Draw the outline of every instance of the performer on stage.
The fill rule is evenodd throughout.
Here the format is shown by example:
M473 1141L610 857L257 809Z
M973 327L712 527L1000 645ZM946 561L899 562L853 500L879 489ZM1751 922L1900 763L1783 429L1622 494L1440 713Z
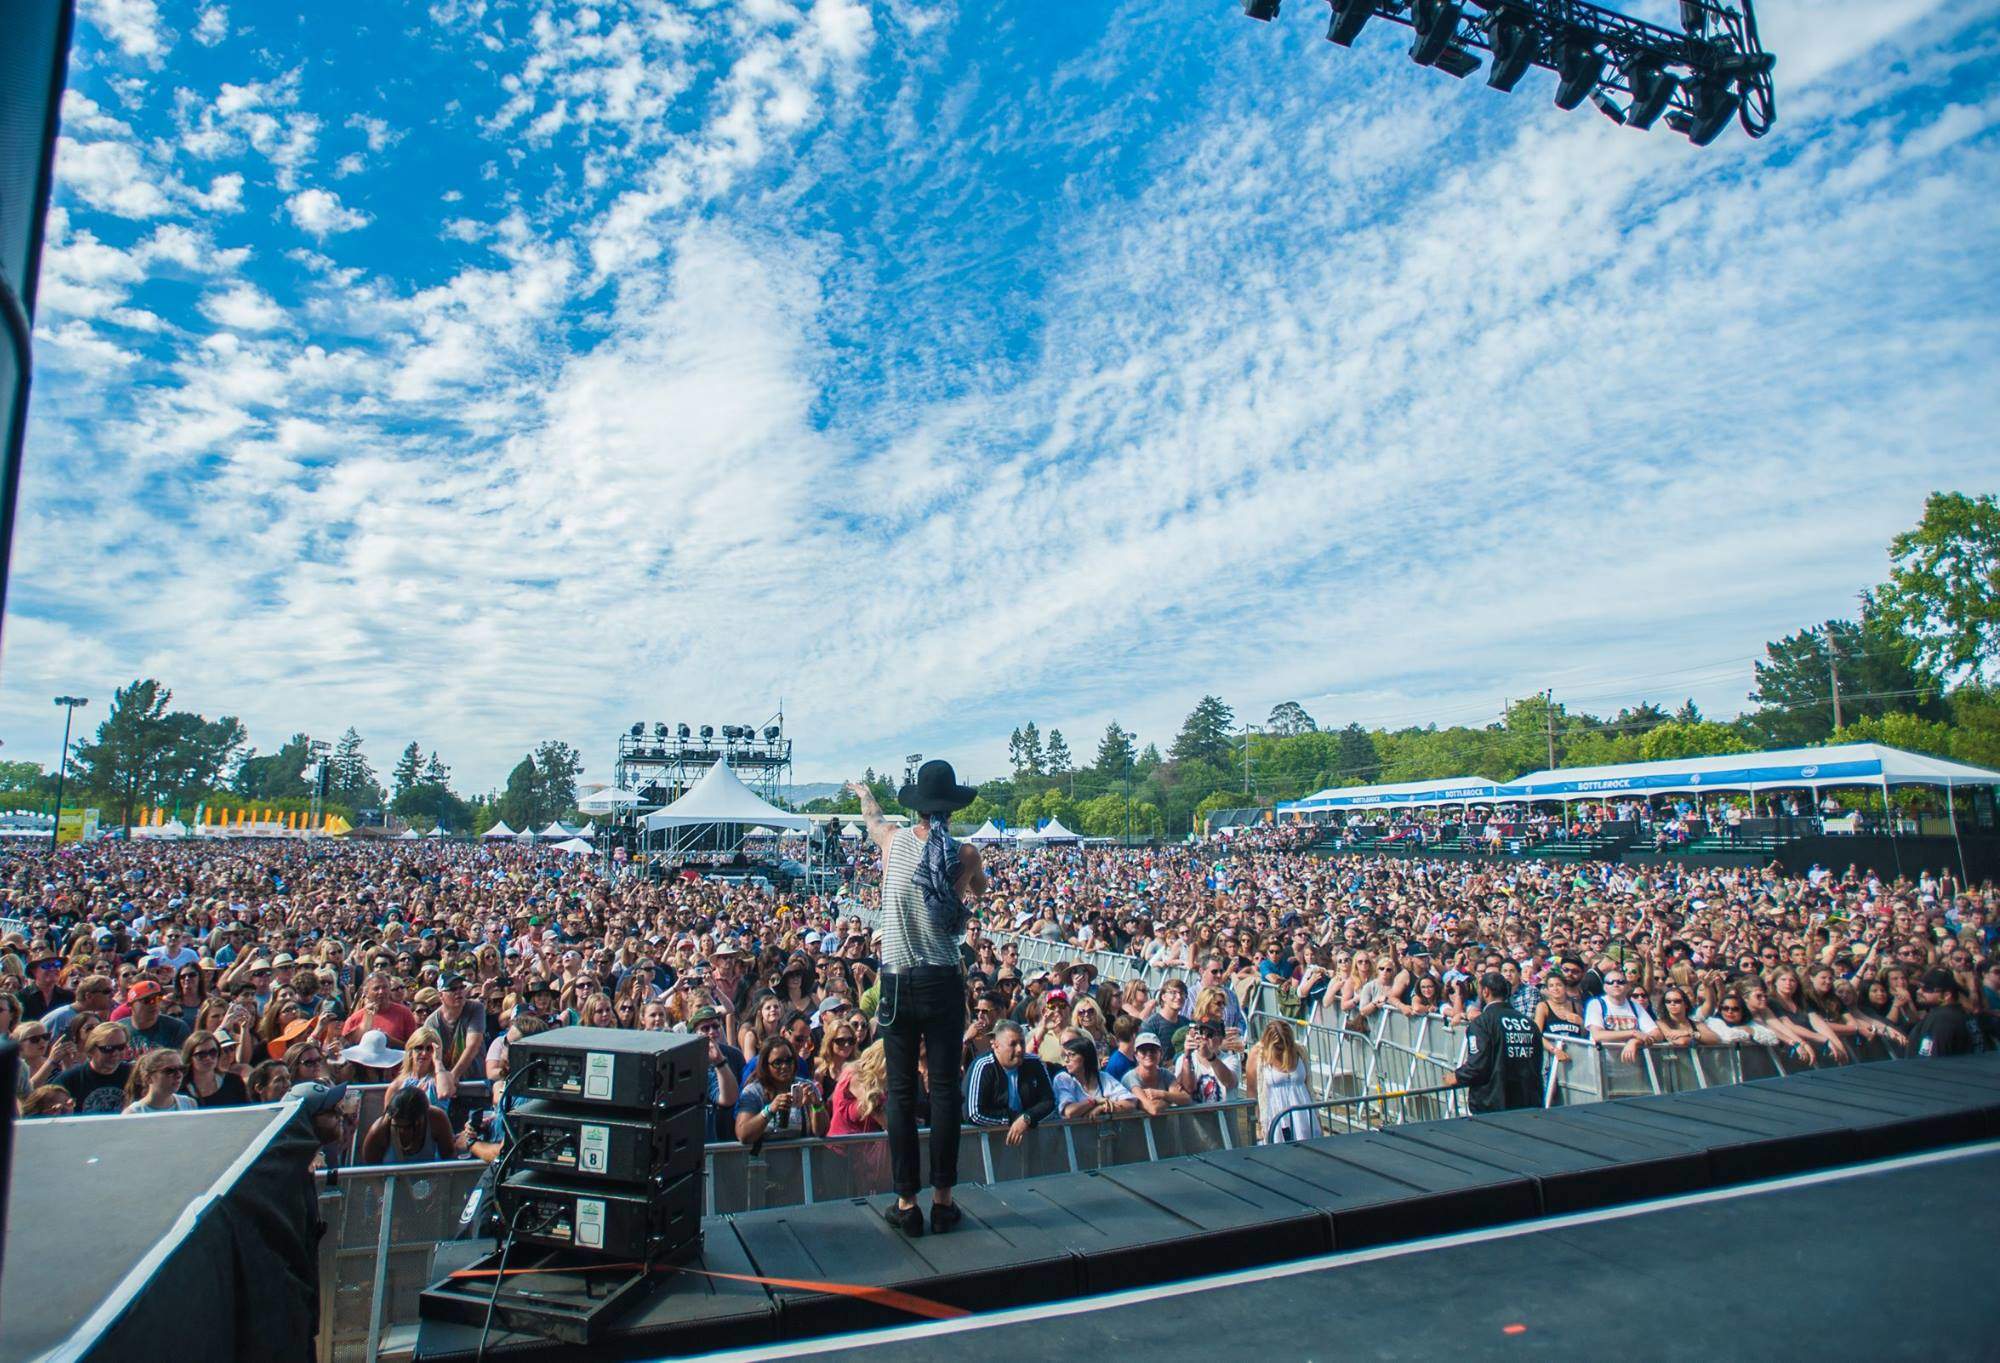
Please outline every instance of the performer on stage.
M896 1203L886 1211L888 1221L911 1237L922 1235L925 1221L915 1199L921 1181L915 1112L920 1046L928 1053L932 1204L929 1229L942 1234L963 1216L953 1203L961 1118L959 1057L965 1025L966 990L958 944L969 914L964 899L985 893L987 882L976 848L956 844L949 834L949 815L976 799L976 788L959 786L950 763L933 759L922 766L915 782L902 788L897 800L917 818L913 827L899 830L886 822L871 788L859 781L848 786L860 800L870 837L882 851L882 964L878 1013L887 1059L886 1123Z

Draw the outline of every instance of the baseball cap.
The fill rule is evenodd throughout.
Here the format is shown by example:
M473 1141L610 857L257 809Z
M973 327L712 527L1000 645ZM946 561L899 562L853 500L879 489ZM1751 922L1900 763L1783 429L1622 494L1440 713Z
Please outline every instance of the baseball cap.
M689 1025L698 1026L705 1022L720 1020L720 1011L713 1007L705 1005L694 1010L689 1019Z
M281 968L290 967L296 965L296 960L291 952L280 952L272 961L273 968Z
M125 1000L128 1004L144 999L159 996L163 991L158 981L151 979L142 979L135 982L127 991Z
M466 982L463 975L455 971L443 972L438 979L438 987L442 990L449 990L462 987Z
M1920 987L1934 992L1953 993L1958 992L1958 982L1948 969L1941 968L1931 968L1921 977Z
M1135 1049L1150 1047L1156 1049L1164 1049L1162 1041L1156 1033L1148 1031L1140 1033L1135 1039L1134 1044Z
M348 1090L347 1083L331 1084L319 1082L308 1082L295 1085L289 1090L288 1099L299 1101L308 1117L315 1117L336 1109L345 1097Z

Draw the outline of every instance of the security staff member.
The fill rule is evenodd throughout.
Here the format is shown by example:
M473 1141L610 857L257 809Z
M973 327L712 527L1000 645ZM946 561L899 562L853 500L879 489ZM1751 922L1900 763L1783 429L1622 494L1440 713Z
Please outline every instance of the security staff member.
M1476 1113L1543 1106L1542 1061L1543 1049L1541 1035L1532 1018L1515 1012L1506 1002L1510 989L1504 976L1495 970L1480 979L1481 1011L1467 1028L1466 1061L1446 1076L1446 1084L1466 1087L1469 1111Z

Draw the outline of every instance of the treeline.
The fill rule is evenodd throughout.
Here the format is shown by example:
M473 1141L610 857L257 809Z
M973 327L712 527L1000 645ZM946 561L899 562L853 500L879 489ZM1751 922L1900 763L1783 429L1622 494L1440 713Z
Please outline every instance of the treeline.
M1891 542L1888 580L1860 595L1855 619L1827 620L1770 642L1756 667L1751 709L1729 720L1704 717L1690 699L1670 710L1651 702L1596 716L1547 693L1510 702L1496 722L1477 726L1374 728L1318 720L1296 701L1281 702L1260 725L1243 725L1221 697L1203 696L1165 752L1112 722L1087 763L1074 761L1061 731L1024 723L1010 738L1011 778L981 783L981 800L962 817L1026 826L1055 816L1076 831L1107 837L1132 832L1183 834L1215 810L1295 799L1327 787L1415 781L1474 775L1502 782L1548 766L1574 767L1868 740L2000 769L2000 692L1991 683L2000 659L2000 509L1994 497L1941 492L1928 499L1923 521ZM811 807L849 812L857 806L846 796Z
M249 745L245 727L233 715L214 720L172 707L172 689L149 677L117 689L95 730L72 746L62 797L65 808L98 806L107 820L130 824L140 811L159 806L186 820L200 807L231 812L238 808L306 811L312 802L318 761L309 734L296 733L268 755ZM362 736L351 726L325 750L327 777L321 809L358 825L395 817L422 831L441 825L453 832L481 831L502 817L516 829L573 817L583 762L574 747L556 740L545 741L515 766L503 791L468 798L453 789L450 766L415 740L406 744L383 783L366 753ZM0 761L0 804L53 809L57 776L36 762Z

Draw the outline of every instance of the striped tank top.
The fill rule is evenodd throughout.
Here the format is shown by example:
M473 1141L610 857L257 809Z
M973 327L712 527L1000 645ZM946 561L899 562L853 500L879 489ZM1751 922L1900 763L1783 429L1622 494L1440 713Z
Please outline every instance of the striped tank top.
M922 892L913 881L921 861L923 843L910 829L897 829L885 854L882 885L882 969L892 972L909 970L922 966L957 966L961 963L956 942L937 927L925 905Z

